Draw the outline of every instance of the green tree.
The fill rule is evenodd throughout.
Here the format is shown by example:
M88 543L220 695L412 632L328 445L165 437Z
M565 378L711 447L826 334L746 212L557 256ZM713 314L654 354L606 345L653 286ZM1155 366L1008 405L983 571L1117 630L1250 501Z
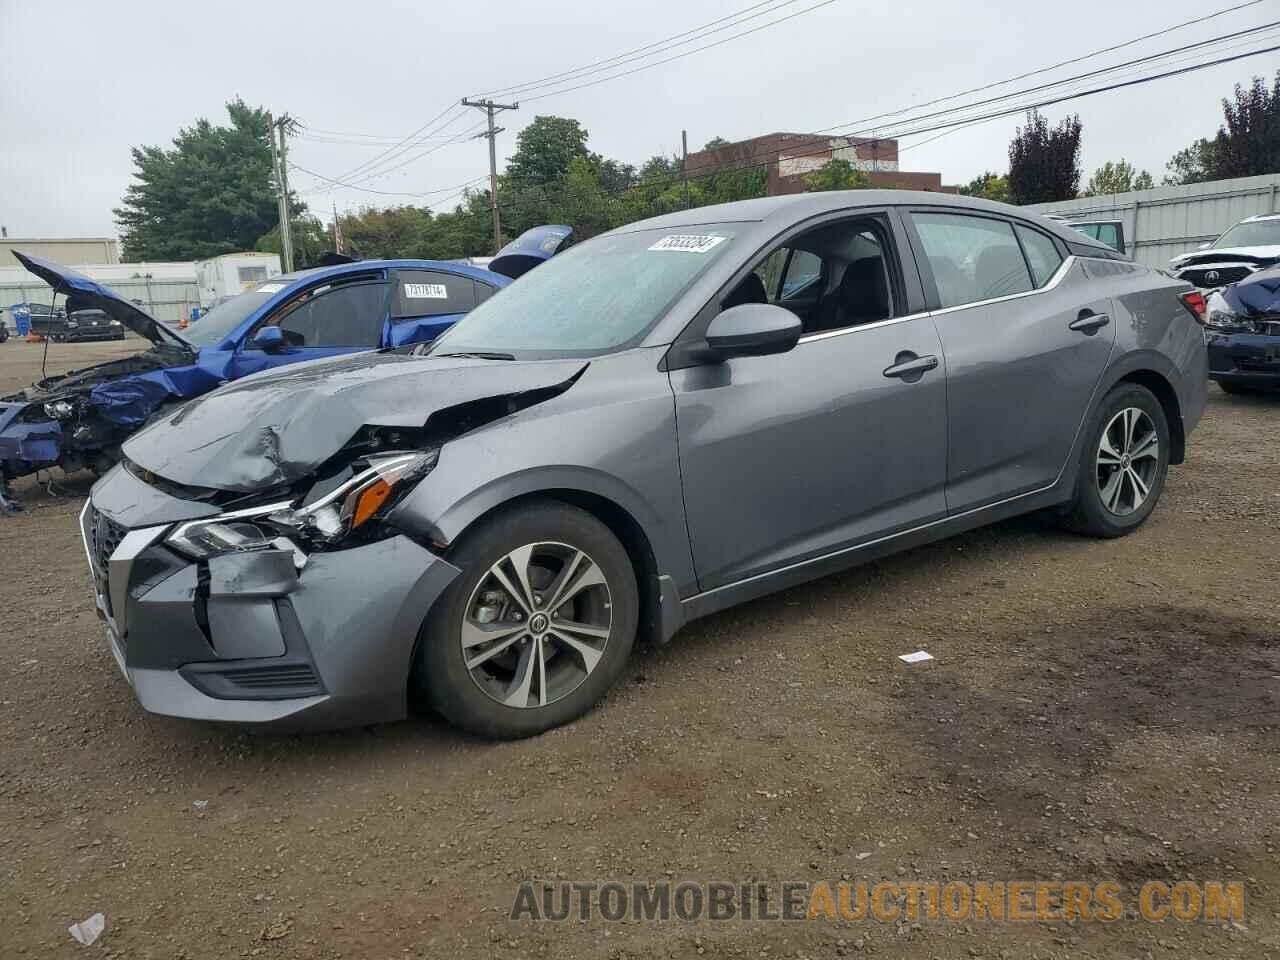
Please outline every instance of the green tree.
M1081 125L1078 116L1064 118L1056 127L1050 128L1047 120L1036 111L1028 111L1025 127L1018 128L1009 148L1010 167L1008 177L1010 202L1022 205L1076 198L1078 192L1080 176L1079 164Z
M332 229L323 224L314 215L306 214L291 221L291 237L293 248L295 268L302 269L318 265L320 258L334 248ZM261 252L281 254L282 250L279 225L277 224L266 234L259 238L255 245L255 249Z
M571 162L578 157L586 158L588 134L577 120L553 116L538 116L518 134L515 153L508 161L505 171L506 179L523 186L534 186L562 181L568 173Z
M1007 176L999 175L992 172L985 172L960 188L959 192L963 195L977 197L1000 202L1009 202L1009 185Z
M1163 182L1167 185L1182 185L1207 181L1215 178L1216 160L1214 153L1214 143L1206 138L1201 138L1187 147L1179 151L1171 158L1166 167L1167 172Z
M1236 84L1232 97L1222 100L1224 121L1213 138L1200 138L1170 158L1164 182L1171 185L1195 183L1209 180L1261 175L1280 171L1280 71L1277 71L1270 89L1262 77L1254 77L1248 87Z
M1214 141L1214 173L1217 178L1234 178L1273 173L1280 170L1280 69L1270 89L1261 77L1254 77L1249 87L1235 86L1233 98L1223 100L1224 123Z
M1146 171L1136 172L1132 164L1122 158L1116 162L1108 161L1094 171L1081 195L1086 197L1107 195L1128 192L1133 190L1148 189L1154 184L1150 173Z
M132 148L136 182L127 187L121 206L112 210L121 232L124 260L189 260L254 249L256 243L278 220L270 147L270 115L262 108L251 108L238 99L227 104L230 126L215 126L202 117L192 127L181 130L169 149L152 146ZM296 217L304 212L306 205L294 200L290 207Z
M806 192L815 192L841 190L862 189L870 186L870 181L866 174L852 165L849 161L837 158L831 160L818 170L804 178Z

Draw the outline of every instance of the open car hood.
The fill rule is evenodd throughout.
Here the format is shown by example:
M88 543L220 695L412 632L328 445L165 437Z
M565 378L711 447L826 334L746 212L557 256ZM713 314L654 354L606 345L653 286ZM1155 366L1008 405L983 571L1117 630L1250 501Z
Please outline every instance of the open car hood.
M36 256L14 251L14 255L27 270L47 283L56 291L66 295L75 310L97 308L129 329L157 345L163 343L180 344L194 350L195 346L178 333L108 287L64 266Z
M517 398L532 391L567 388L588 364L584 360L498 361L392 353L364 353L291 365L238 380L191 402L132 436L123 446L124 456L142 468L181 485L247 493L293 483L306 477L341 450L364 427L423 428L432 414L491 398Z
M502 248L486 267L489 270L515 279L552 257L562 248L572 235L572 227L565 225L545 225L529 229Z

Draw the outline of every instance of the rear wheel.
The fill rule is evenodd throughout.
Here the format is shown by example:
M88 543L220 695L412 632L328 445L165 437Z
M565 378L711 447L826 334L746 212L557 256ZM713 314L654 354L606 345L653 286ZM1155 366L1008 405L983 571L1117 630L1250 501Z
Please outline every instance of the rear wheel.
M1161 404L1148 389L1137 384L1121 383L1109 392L1093 415L1082 455L1075 498L1066 516L1067 525L1078 532L1099 537L1122 537L1143 524L1155 506L1165 483L1170 447L1168 424Z
M507 739L534 735L579 717L599 699L622 672L636 636L639 596L629 555L609 529L582 509L544 501L497 514L463 537L447 557L462 572L434 605L425 623L416 667L416 681L434 708L459 727L481 735Z

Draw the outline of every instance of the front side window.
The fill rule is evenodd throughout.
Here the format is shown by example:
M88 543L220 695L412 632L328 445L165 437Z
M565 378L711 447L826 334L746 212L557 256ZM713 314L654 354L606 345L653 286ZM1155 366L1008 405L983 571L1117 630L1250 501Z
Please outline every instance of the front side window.
M724 257L733 246L738 226L730 222L602 235L559 254L519 278L514 284L481 303L434 343L431 353L500 353L525 358L589 356L619 349L638 342L665 314L678 297L714 263Z
M1037 231L1018 224L1016 231L1028 261L1036 288L1042 287L1049 281L1064 260L1052 239Z
M327 285L304 292L267 320L266 324L279 326L288 345L298 347L354 347L371 348L379 346L386 317L386 282L351 282L338 286Z
M1031 276L1011 226L1008 222L977 216L943 213L917 212L911 214L935 282L941 307L952 307L1027 292L1033 289Z

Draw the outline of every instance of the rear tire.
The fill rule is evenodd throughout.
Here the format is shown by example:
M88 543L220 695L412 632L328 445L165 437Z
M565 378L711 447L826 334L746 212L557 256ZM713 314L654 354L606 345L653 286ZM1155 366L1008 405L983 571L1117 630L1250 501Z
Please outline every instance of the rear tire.
M1142 525L1155 507L1164 486L1169 462L1170 440L1168 425L1162 406L1148 388L1132 383L1120 383L1109 392L1095 410L1086 430L1077 479L1075 499L1068 507L1064 520L1068 528L1085 535L1108 538L1126 535Z
M519 506L492 516L467 532L446 555L462 572L434 604L423 626L413 682L432 707L457 726L472 733L504 740L532 736L578 718L603 696L623 671L636 636L639 606L635 572L625 548L608 528L585 511L557 502L545 501Z

